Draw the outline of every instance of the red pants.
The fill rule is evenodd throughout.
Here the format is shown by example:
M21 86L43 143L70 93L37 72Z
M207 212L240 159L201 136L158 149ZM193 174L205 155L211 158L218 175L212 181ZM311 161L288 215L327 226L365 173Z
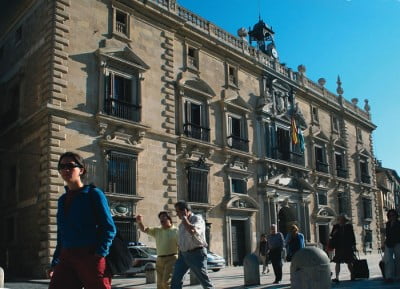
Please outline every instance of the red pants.
M94 249L84 249L80 248L78 249L65 249L61 251L60 262L55 268L50 282L49 289L82 289L83 286L86 289L111 289L111 275L106 268L106 262L105 257L99 257L94 255Z

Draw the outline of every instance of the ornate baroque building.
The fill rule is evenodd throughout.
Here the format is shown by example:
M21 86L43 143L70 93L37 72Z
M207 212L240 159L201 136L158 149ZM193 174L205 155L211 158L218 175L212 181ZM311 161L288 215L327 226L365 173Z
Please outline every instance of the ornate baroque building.
M41 276L50 261L56 242L56 220L57 200L64 191L63 183L57 172L57 160L64 151L77 151L87 159L89 181L104 189L119 230L130 240L139 240L152 246L154 241L137 231L134 217L139 212L144 214L147 225L157 225L157 212L167 209L174 214L174 203L180 199L188 200L195 212L203 215L207 223L207 235L210 249L224 256L229 264L241 264L244 256L255 249L258 237L274 222L284 234L290 224L298 223L309 245L325 246L335 216L346 212L355 227L359 251L376 249L381 239L375 218L379 211L375 196L377 192L371 134L374 129L367 100L363 109L358 106L357 99L346 101L339 78L336 94L326 90L324 78L316 83L307 78L305 66L301 65L294 71L280 63L273 39L274 32L261 20L248 32L241 28L236 37L181 6L174 0L105 0L101 1L41 0L20 0L2 5L0 44L0 89L2 100L0 111L0 166L1 170L0 195L0 264L10 275Z

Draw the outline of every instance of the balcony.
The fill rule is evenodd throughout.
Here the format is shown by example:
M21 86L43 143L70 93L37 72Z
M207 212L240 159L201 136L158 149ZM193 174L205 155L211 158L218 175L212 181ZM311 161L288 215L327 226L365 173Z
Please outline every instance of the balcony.
M329 169L329 165L326 163L318 161L316 161L316 170L320 172L327 173L329 172L328 167Z
M227 137L229 147L235 149L246 152L250 151L249 150L249 140L240 138L241 137L231 135Z
M204 141L209 142L209 137L210 129L205 127L200 126L196 124L191 123L188 123L184 124L184 134L188 137L189 137L197 139Z
M141 121L140 120L140 116L141 106L130 103L125 102L114 98L107 98L105 101L105 110L106 114L114 116L120 118L137 122Z
M305 166L304 165L304 154L302 153L294 152L290 152L290 162L296 164Z
M371 182L371 176L370 176L366 174L361 174L361 182L366 184L370 184Z
M336 168L336 173L337 177L343 178L347 178L347 170L343 168L339 167Z

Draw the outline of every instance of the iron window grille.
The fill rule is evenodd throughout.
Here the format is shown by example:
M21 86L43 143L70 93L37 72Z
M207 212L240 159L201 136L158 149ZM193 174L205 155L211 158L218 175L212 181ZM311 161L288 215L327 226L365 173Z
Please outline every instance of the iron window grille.
M199 162L192 165L188 167L188 202L204 203L208 203L208 177L209 171L208 167L204 163L201 159Z
M107 176L108 192L113 193L127 195L136 195L136 180L137 160L137 156L113 151L108 152L108 163Z

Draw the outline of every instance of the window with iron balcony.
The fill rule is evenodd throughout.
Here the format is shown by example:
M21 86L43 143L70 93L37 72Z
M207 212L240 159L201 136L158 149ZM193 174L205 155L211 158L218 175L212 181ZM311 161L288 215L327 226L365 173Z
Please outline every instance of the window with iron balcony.
M206 105L202 102L186 98L184 101L184 118L183 131L186 136L204 141L209 142L210 138L209 133L210 135L210 130L207 124L208 122L207 114L206 109Z
M344 162L344 158L343 154L339 153L335 153L335 157L336 173L337 177L343 178L347 178L347 170L345 169Z
M363 157L361 157L360 160L360 178L362 183L369 184L371 183L371 178L369 174L368 163L368 162L367 158Z
M107 154L107 192L111 193L127 195L136 195L136 186L137 164L137 155L113 151L109 151Z
M111 71L106 75L105 88L105 106L104 110L106 114L116 117L136 122L140 122L141 117L140 92L139 74L137 72L130 74L120 73L116 71Z
M324 148L319 146L315 146L315 160L316 170L320 172L327 173L329 172L329 166L326 161L326 155L325 150Z
M246 136L245 131L245 121L243 117L230 115L228 117L228 131L227 142L229 147L235 149L246 152L250 151L249 150L249 141Z

